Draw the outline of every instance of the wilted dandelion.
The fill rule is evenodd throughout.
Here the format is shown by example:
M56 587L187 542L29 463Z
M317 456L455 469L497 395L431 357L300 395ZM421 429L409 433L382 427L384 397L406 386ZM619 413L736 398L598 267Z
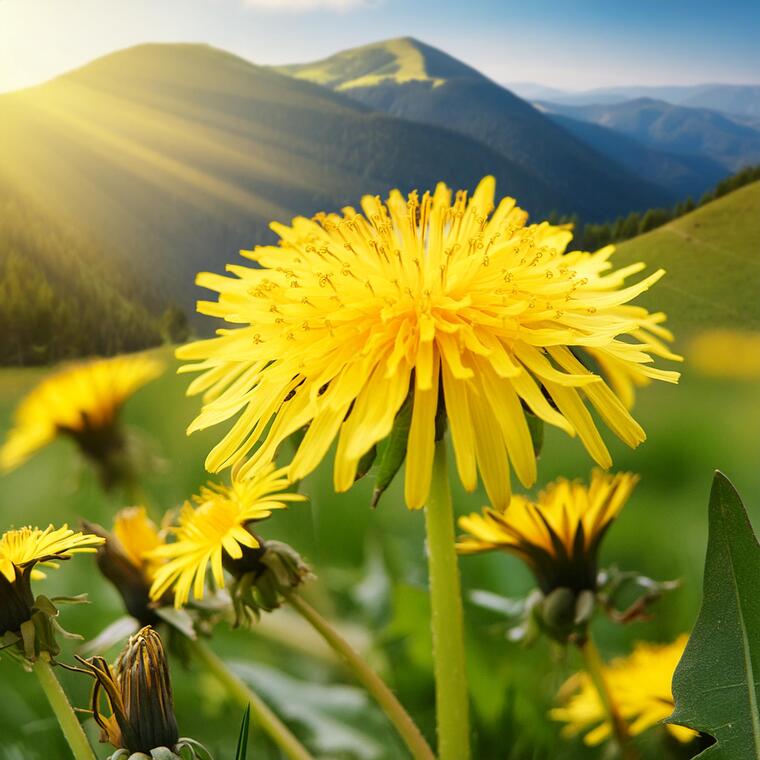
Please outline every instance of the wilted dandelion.
M179 516L179 525L171 530L176 540L156 548L147 556L166 562L157 569L150 593L154 600L173 589L176 607L180 607L188 601L191 589L196 600L204 596L207 569L211 568L211 575L218 588L224 587L224 566L236 571L258 567L258 561L264 551L261 541L252 531L253 524L270 516L273 510L285 508L289 502L304 501L305 496L284 492L290 484L283 469L277 469L271 463L245 481L234 477L230 486L211 484L194 497L196 506L186 503Z
M674 704L671 688L673 674L686 646L688 637L684 634L670 644L637 643L630 656L614 660L602 670L609 691L617 706L620 716L627 723L630 734L637 735L662 722L673 712ZM565 705L554 709L549 713L553 719L565 723L562 734L569 737L583 734L585 743L594 746L611 737L613 730L606 709L590 676L585 673L577 673L562 688L560 696ZM664 727L679 741L688 742L698 735L689 728L668 724Z
M241 326L178 350L179 357L199 362L183 369L204 372L190 387L190 393L204 393L204 407L190 432L236 417L237 422L208 456L207 467L215 472L253 453L240 472L242 477L273 457L280 443L297 430L309 426L288 471L294 481L313 471L338 436L333 479L338 492L351 487L361 458L389 434L407 395L413 403L408 445L405 492L408 507L422 507L429 493L437 417L444 412L450 427L459 475L466 489L474 490L479 470L492 505L503 510L510 502L509 462L526 487L536 480L536 464L525 410L579 438L600 466L609 467L611 459L586 404L590 404L617 436L633 447L646 437L623 403L631 400L633 385L657 379L675 382L679 375L653 367L653 356L676 358L664 345L663 316L629 304L662 276L662 269L626 288L623 281L644 268L643 263L613 270L611 246L594 253L564 252L573 235L568 229L544 224L526 226L527 214L506 197L494 208L494 179L484 178L471 198L440 183L433 194L403 196L394 190L385 203L370 195L362 199L363 215L347 207L342 216L322 213L311 220L296 218L291 226L272 224L281 244L242 253L262 268L229 265L230 277L203 273L197 283L219 293L218 302L200 302L199 311Z
M109 742L115 748L126 752L117 752L112 757L126 757L136 753L149 754L160 748L179 753L184 747L191 757L196 757L199 749L206 758L208 753L191 739L180 739L175 716L169 670L161 638L151 627L145 627L131 638L120 655L113 670L102 656L86 660L78 658L95 680L92 696L92 710L94 718L101 728L101 741ZM100 703L101 692L105 694L112 714L103 714Z
M141 387L161 373L163 366L159 361L143 354L103 359L91 360L70 365L48 376L23 399L14 414L14 426L0 451L0 468L7 471L16 467L60 435L67 435L74 439L83 454L96 465L105 486L111 486L125 475L124 469L127 465L124 459L126 441L118 422L118 414L125 401Z

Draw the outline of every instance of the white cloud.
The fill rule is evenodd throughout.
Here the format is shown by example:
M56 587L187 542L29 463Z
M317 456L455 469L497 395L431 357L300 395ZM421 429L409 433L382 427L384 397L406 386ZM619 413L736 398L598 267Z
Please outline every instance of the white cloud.
M249 7L273 11L300 12L306 12L319 10L344 11L375 6L379 4L380 0L243 0L244 4Z

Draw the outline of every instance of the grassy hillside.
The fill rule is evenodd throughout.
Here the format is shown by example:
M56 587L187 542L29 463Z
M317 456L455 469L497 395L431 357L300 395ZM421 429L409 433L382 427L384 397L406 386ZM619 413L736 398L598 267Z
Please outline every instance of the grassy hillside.
M757 297L760 274L760 182L755 182L706 205L656 230L620 244L616 256L618 265L642 260L653 266L666 268L667 274L654 289L640 298L643 304L667 310L669 323L680 336L700 329L723 326L739 329L760 329L760 302Z
M472 139L379 114L329 89L288 77L203 45L147 45L115 53L37 88L0 96L0 142L3 146L0 180L67 222L103 242L102 258L116 271L140 272L146 283L158 283L189 308L198 294L192 282L198 269L220 269L242 249L271 239L268 222L357 203L362 193L385 193L396 185L406 190L431 187L440 179L459 187L473 187L484 174L495 173L502 191L512 193L535 215L560 206L562 197L521 167Z
M541 102L541 106L549 111L614 129L660 150L700 156L716 161L730 171L736 171L748 165L760 162L760 131L739 123L720 113L704 108L685 107L650 98L638 98L621 103L602 103L580 106L573 106Z
M605 220L634 209L666 204L674 200L672 194L638 177L571 135L527 103L465 64L438 50L411 38L386 41L341 52L322 61L280 68L292 76L326 85L378 110L418 122L445 127L478 140L522 167L561 195L563 208L570 208L588 220Z

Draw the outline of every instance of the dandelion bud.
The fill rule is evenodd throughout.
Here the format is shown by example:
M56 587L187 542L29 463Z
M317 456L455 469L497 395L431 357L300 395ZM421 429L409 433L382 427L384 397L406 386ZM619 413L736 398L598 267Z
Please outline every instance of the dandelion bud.
M168 757L189 740L180 740L174 709L168 664L160 636L153 628L146 626L130 638L119 657L113 670L101 656L86 660L78 658L96 680L92 695L93 716L101 729L101 741L107 741L120 750L126 750L128 754L116 753L113 757L129 757L131 753L143 753L154 758L156 750L163 749ZM105 693L113 714L105 716L99 708L101 691Z

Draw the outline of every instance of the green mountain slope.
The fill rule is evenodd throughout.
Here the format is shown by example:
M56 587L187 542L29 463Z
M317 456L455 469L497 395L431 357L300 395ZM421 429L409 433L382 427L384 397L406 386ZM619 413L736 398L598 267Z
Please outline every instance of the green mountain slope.
M0 364L43 364L88 354L107 355L144 348L162 342L159 321L144 305L154 300L153 294L127 271L114 272L102 255L102 245L56 219L0 183L0 325Z
M615 255L618 265L644 260L652 267L663 267L667 273L655 288L641 296L641 302L651 308L667 311L670 325L678 337L684 337L689 331L724 326L739 329L760 329L760 300L757 296L760 282L760 182L755 182L706 205L656 230L620 244Z
M445 127L476 139L502 154L551 187L563 197L562 208L570 208L587 220L605 220L630 211L674 202L673 194L642 179L574 137L530 105L468 66L440 51L411 38L401 38L344 51L319 62L281 67L281 71L302 79L325 85L375 109L418 122Z
M523 169L487 147L446 130L422 126L377 113L329 89L288 77L203 45L147 45L115 53L39 87L0 97L0 142L4 149L0 178L64 220L104 242L103 254L115 271L135 272L143 281L163 288L189 308L198 294L193 282L197 270L220 269L242 249L273 239L267 223L356 203L364 193L385 193L393 187L426 189L442 179L458 187L473 187L484 174L495 173L502 192L516 195L533 215L561 207L561 196Z

